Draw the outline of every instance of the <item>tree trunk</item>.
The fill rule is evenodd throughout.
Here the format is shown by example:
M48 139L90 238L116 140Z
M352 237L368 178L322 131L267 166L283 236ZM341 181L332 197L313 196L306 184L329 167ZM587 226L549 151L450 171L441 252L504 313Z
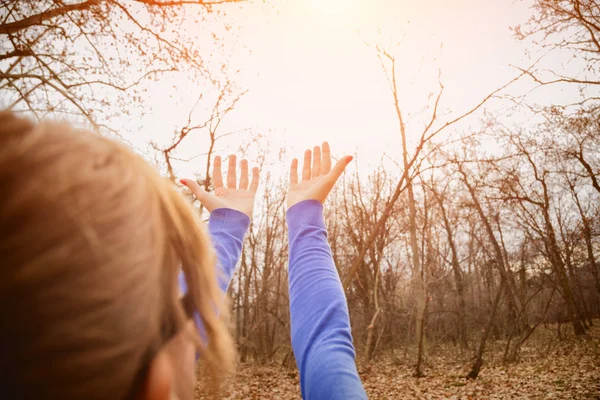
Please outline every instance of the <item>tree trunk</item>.
M463 182L467 188L476 210L482 222L493 248L495 260L495 265L500 275L501 279L507 287L508 294L507 298L510 318L512 322L516 327L520 326L517 319L518 311L521 308L514 282L510 271L506 267L503 253L500 245L494 233L488 217L484 213L483 208L478 198L474 188L471 184L465 171L459 162L458 169L463 178Z
M243 290L243 295L242 308L243 312L241 332L241 336L242 340L240 341L241 353L241 362L246 362L248 354L248 347L246 343L247 339L250 306L249 301L250 277L249 269L247 263L246 259L245 248L242 252L241 263L241 273L244 279Z
M375 348L374 337L375 325L380 312L378 297L379 269L380 268L376 268L375 274L373 296L373 302L375 306L375 312L368 327L367 339L366 343L365 360L367 364L371 362Z
M574 185L569 182L569 185L580 215L582 223L582 232L586 248L589 268L594 280L596 289L597 301L600 302L600 276L596 262L592 240L592 231L589 220L584 212L575 189Z
M406 129L399 103L395 75L395 67L393 64L392 69L392 88L394 99L394 103L397 115L402 143L403 165L405 175L407 176L406 181L407 197L409 208L409 222L410 242L412 263L413 283L415 288L416 306L418 314L416 328L416 334L418 346L418 354L415 374L418 376L423 376L422 368L423 350L425 345L424 332L424 328L426 316L427 300L425 275L420 260L420 254L417 233L416 210L416 202L414 197L413 182L409 172L411 166L409 162L406 135Z
M546 175L547 171L539 171L538 168L530 154L520 141L518 144L519 148L531 166L535 180L541 185L543 198L536 201L526 197L526 201L538 206L542 214L544 223L545 237L543 237L544 244L548 255L549 261L553 268L564 297L568 313L574 328L575 334L579 336L586 334L585 328L582 322L581 316L577 308L572 288L567 275L565 266L557 240L555 231L549 211L551 206L550 195L546 180Z
M464 348L468 347L465 322L466 316L466 310L463 279L458 256L458 253L454 239L453 231L448 218L446 210L441 197L433 187L432 191L439 205L443 223L447 236L448 242L451 252L451 264L457 292L458 296L458 313L457 326L459 343Z
M586 331L577 308L573 292L566 271L564 263L561 256L559 247L557 243L555 233L548 210L547 188L545 182L542 182L544 189L546 200L542 209L542 213L545 221L546 235L545 242L551 263L554 269L564 297L568 313L574 328L575 334L578 336L586 335Z
M476 379L478 375L483 364L483 355L488 337L493 325L496 315L498 307L505 284L504 280L502 280L499 288L494 300L487 325L483 333L476 357L476 361L473 366L466 378L469 379Z
M537 323L532 326L527 326L526 330L518 337L513 341L511 343L512 335L508 339L504 355L504 362L508 363L517 362L518 353L521 347L529 338L535 330L541 323L545 321L549 309L556 289L554 288L547 302L543 312L542 316Z

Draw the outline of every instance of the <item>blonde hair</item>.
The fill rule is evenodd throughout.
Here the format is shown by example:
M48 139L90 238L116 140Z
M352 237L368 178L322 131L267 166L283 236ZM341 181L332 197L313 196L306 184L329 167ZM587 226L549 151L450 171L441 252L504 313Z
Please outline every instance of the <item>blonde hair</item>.
M230 334L223 320L216 312L223 300L223 293L218 289L215 268L215 258L206 230L191 206L168 180L164 179L140 157L124 146L98 135L76 130L65 124L45 123L36 125L3 111L0 115L0 319L0 391L9 398L86 399L125 399L134 396L142 382L149 362L171 334L184 328L187 317L181 302L177 278L179 267L183 270L192 302L201 317L206 332L207 346L195 331L193 337L205 362L216 375L228 371L233 364L234 352Z

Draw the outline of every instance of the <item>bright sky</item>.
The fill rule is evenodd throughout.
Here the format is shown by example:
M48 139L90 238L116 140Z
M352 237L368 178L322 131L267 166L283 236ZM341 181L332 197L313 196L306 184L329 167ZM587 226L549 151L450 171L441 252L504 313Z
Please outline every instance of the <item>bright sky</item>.
M235 27L232 31L240 39L229 43L222 55L210 61L229 65L231 70L242 69L234 79L238 87L249 91L223 124L221 133L246 128L266 135L274 159L280 147L284 147L291 156L298 157L304 148L328 139L335 154L357 153L362 166L374 167L384 154L400 160L401 151L398 124L388 83L374 46L381 43L396 56L402 109L409 120L409 141L418 135L430 111L418 114L428 103L428 95L437 89L438 70L446 91L440 109L455 117L472 107L490 92L519 74L510 64L526 67L540 54L529 43L517 42L509 28L525 22L531 14L528 1L498 0L415 1L401 0L279 0L266 4L259 1L246 4L225 6L228 21ZM150 139L160 142L168 139L185 120L202 88L191 87L182 79L152 85L153 111L141 119L142 133L133 136L133 143L142 149ZM533 102L560 102L578 95L575 88L553 88L534 91L529 98ZM184 160L205 151L206 137L198 134L184 141L178 154ZM175 166L180 176L189 176L205 164L201 157L189 163L177 162ZM229 152L249 141L247 134L228 137L219 148ZM531 90L531 81L525 80L512 88L512 94ZM496 111L507 104L493 100L486 108ZM545 62L557 66L562 61L548 56ZM475 117L460 129L479 125ZM210 92L206 92L206 105L210 106ZM197 29L213 29L210 25Z

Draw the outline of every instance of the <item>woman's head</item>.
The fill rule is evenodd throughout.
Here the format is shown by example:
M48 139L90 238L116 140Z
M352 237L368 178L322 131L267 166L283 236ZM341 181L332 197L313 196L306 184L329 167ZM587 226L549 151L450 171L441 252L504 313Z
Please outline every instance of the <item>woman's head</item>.
M193 383L181 381L193 375L194 349L198 349L211 367L226 370L232 363L231 339L224 324L214 312L222 297L216 285L214 256L206 233L189 205L169 182L163 179L141 158L120 144L94 134L75 130L66 125L45 123L36 126L5 111L0 115L0 314L3 324L0 334L0 387L10 398L119 399L160 396L161 390L176 391L180 397L190 397ZM209 346L205 349L182 308L177 278L180 267L184 271L193 303L203 318Z

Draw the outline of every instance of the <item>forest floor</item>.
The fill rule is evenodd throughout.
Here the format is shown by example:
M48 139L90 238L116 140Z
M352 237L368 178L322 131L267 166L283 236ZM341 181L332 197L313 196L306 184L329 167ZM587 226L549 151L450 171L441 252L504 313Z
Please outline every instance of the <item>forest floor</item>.
M418 379L413 376L414 369L406 360L415 358L409 353L380 359L367 366L359 365L359 371L369 399L600 399L600 329L598 320L587 338L579 339L569 334L562 340L557 340L556 329L540 327L522 349L519 362L505 365L502 361L503 342L490 343L479 377L475 380L466 380L465 376L470 371L472 353L460 352L454 348L431 345L424 377ZM218 399L300 399L298 371L275 365L242 364L238 368L236 375L224 384ZM197 399L211 398L197 390ZM200 380L199 387L204 385Z

